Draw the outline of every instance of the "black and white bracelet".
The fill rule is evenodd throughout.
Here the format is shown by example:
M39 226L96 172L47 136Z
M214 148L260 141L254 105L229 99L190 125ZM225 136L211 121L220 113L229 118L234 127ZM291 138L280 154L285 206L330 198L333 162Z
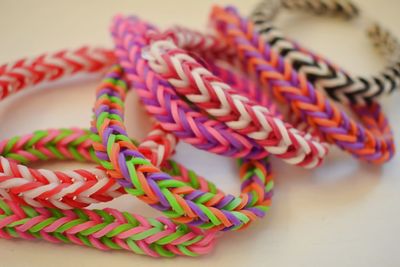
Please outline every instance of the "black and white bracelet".
M282 56L289 61L298 72L306 75L309 81L313 83L318 89L323 89L333 99L340 102L350 104L368 104L379 96L393 92L396 88L400 87L400 43L396 37L391 34L388 30L375 23L368 27L368 34L372 42L378 49L388 60L388 65L381 71L374 75L366 77L353 75L331 63L326 59L316 55L296 42L286 36L271 23L273 19L281 7L288 9L295 9L309 12L314 14L323 15L339 16L348 19L353 19L359 16L359 10L352 2L345 0L264 0L254 11L251 17L259 32L271 46L275 50Z
M265 2L264 7L268 8L272 5L277 6L281 6L289 10L294 10L303 11L319 15L339 16L348 19L352 19L359 16L360 13L358 7L351 2L346 0L281 0L270 0ZM268 5L268 7L265 6Z

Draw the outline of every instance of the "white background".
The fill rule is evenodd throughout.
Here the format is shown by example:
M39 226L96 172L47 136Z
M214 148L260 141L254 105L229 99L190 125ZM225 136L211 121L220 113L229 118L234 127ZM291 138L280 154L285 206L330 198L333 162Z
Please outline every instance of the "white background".
M276 179L275 195L272 208L264 220L259 220L246 231L226 234L221 237L215 250L209 255L199 258L154 259L125 252L105 252L73 245L55 245L43 241L35 242L20 240L0 240L0 266L172 266L394 266L400 266L399 240L400 212L400 195L399 155L383 167L376 167L358 162L344 153L333 149L325 164L317 170L307 171L284 164L278 160L273 159L273 169ZM111 18L116 13L137 14L163 27L178 23L204 30L210 8L216 2L208 0L176 0L172 1L150 0L86 1L0 0L0 63L49 51L86 44L112 46L108 30ZM52 127L89 126L96 82L92 82L53 86L49 89L31 90L2 102L0 106L1 138ZM317 18L285 12L286 16L282 17L278 23L287 33L311 48L327 56L356 74L371 73L380 69L385 63L370 45L362 29L362 23L356 24L328 18ZM180 143L176 159L217 183L225 191L238 193L237 169L232 160L199 151ZM359 0L365 14L377 19L400 37L399 0ZM131 94L128 99L128 125L132 136L143 137L148 126L135 96ZM128 195L106 205L126 210L152 215L158 214ZM390 99L384 99L384 106L393 125L395 135L399 137L400 97L397 91ZM230 0L217 2L222 4L229 2L238 6L244 15L248 15L257 1ZM73 163L40 164L39 167L66 169L79 166Z

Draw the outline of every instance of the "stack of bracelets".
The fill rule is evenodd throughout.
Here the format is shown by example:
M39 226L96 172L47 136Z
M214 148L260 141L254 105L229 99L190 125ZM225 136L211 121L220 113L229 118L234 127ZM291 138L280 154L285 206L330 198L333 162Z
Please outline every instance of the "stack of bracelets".
M32 133L0 141L0 238L42 239L55 243L73 243L105 250L122 249L153 257L196 256L210 253L222 232L243 230L269 210L274 186L269 158L274 156L289 164L309 169L319 167L328 153L330 145L335 145L360 160L372 164L384 164L392 158L395 151L392 130L376 98L400 87L400 43L389 31L375 23L367 30L372 41L390 61L387 67L372 77L362 77L353 75L287 37L272 22L280 9L295 9L319 15L337 16L350 20L360 17L361 12L353 3L342 0L264 0L248 18L242 17L235 7L214 7L209 18L215 34L208 34L181 27L175 27L163 30L136 16L115 16L110 27L115 49L108 49L85 46L80 48L44 54L31 59L22 59L0 67L0 100L32 87L81 74L102 74L103 78L96 91L92 122L87 129L73 128L38 130ZM223 192L215 184L171 159L178 142L185 142L201 150L236 159L239 166L240 194L236 196ZM125 125L125 98L133 90L152 119L152 129L142 141L136 141L128 135ZM110 208L89 210L90 205L109 201L128 193L161 212L160 217L151 218ZM55 171L26 167L30 163L48 160L74 160L96 163L97 167L64 171ZM357 121L340 109L339 103L346 105L357 117Z

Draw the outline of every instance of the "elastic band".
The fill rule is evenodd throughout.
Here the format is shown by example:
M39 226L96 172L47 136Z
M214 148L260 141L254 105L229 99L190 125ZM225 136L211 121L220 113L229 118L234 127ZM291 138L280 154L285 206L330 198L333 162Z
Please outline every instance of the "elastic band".
M11 63L0 66L0 100L22 89L46 82L57 80L61 78L81 73L98 73L103 71L115 61L115 57L113 51L102 48L83 46L76 49L66 50L62 50L52 53L46 53L33 58L24 58Z
M251 75L256 75L260 82L272 90L277 99L289 105L295 114L317 130L325 140L336 145L358 158L372 163L381 164L391 159L394 153L394 146L393 135L387 121L378 104L374 103L369 106L352 106L353 110L364 124L362 125L353 120L337 107L328 101L324 95L318 91L309 83L304 75L296 73L290 64L286 62L259 36L251 22L239 16L236 10L232 7L224 9L215 7L212 13L212 20L221 37L231 44L237 51L238 55L242 60L243 64Z
M272 16L271 7L275 5L275 1L264 0L255 10L251 18L260 34L269 45L283 57L288 60L295 70L305 74L310 81L319 89L325 90L330 97L336 101L352 104L371 104L372 101L381 95L390 93L400 86L400 44L397 38L389 31L376 23L372 23L368 26L367 33L373 43L387 59L388 64L381 72L371 76L355 76L342 69L323 57L305 48L298 43L287 37L271 23ZM300 5L311 9L315 11L315 6L310 6L304 5L309 0L282 0L282 4L286 7L290 7ZM316 5L331 2L334 7L337 0L318 0L312 2ZM346 7L355 6L350 2L346 1L342 2ZM347 14L346 10L352 10L352 8L337 10L334 14L341 11ZM357 16L349 15L349 19Z
M139 32L140 29L133 28L129 20L115 19L112 29L116 44L116 53L120 60L122 66L127 72L127 76L130 81L131 85L136 91L145 106L147 111L157 119L165 130L172 132L181 140L186 142L200 149L230 157L239 158L245 157L255 159L261 159L268 155L264 148L251 139L240 134L234 131L218 120L210 120L208 116L199 111L194 109L186 102L179 97L168 83L159 78L156 74L147 68L147 62L141 58L139 63L133 62L125 52L128 47L132 47L136 44L128 42L131 39L130 32ZM141 32L143 33L147 32L147 28ZM146 73L143 68L143 64L146 68Z
M164 101L157 98L161 93L162 88L176 99L180 100L182 96L203 110L240 134L252 139L270 153L279 156L289 163L311 168L317 166L325 155L327 151L326 147L313 138L283 122L266 107L259 105L241 94L236 95L238 90L232 89L201 66L192 60L187 66L183 66L189 73L192 69L197 73L189 77L178 77L183 81L175 80L178 74L174 71L162 74L151 62L154 49L147 48L156 31L154 27L149 28L154 32L150 34L146 30L141 36L134 18L127 19L117 18L112 29L114 38L117 44L117 56L126 71L133 87L137 89L145 105L149 110L152 105ZM181 37L174 37L179 42L183 42L194 51L213 51L214 45L219 42L210 36L205 37L195 34L191 35L183 33ZM169 84L164 80L159 78L157 74L170 75L169 83L173 78L177 83ZM138 50L142 52L139 58L131 58L130 54ZM198 91L194 83L202 83L202 88ZM191 56L176 56L181 60L185 60ZM155 46L158 42L166 43L172 37L165 41L154 41ZM216 45L216 51L220 51L221 46ZM181 88L173 88L178 84L182 84ZM162 124L163 119L156 117ZM177 95L176 90L182 95ZM191 84L183 84L187 81ZM181 35L180 31L175 34ZM153 67L154 71L148 67Z
M341 17L345 19L353 19L359 17L360 13L359 8L355 4L348 0L264 0L256 6L254 14L261 13L268 14L268 18L271 19L276 15L279 8L284 7L285 9L306 12L321 16L334 16Z
M59 158L82 160L97 161L96 157L90 153L91 142L85 130L74 129L66 130L37 131L31 135L16 137L0 142L0 174L2 185L2 195L7 197L11 187L16 193L13 198L35 207L45 206L66 209L77 207L84 207L92 203L111 200L113 196L118 196L117 190L121 191L120 186L111 181L102 168L92 168L85 170L76 170L65 172L32 169L16 163L19 162L24 164L29 161ZM2 68L0 75L0 80L4 86L3 98L23 89L28 89L35 85L50 81L54 81L66 76L70 76L88 72L92 73L103 72L104 68L116 61L112 51L99 48L84 47L72 50L63 50L53 53L44 54L31 59L22 59L10 64L6 64L7 68ZM158 125L154 125L153 129L139 147L140 152L155 164L159 166L173 154L177 141L175 136L162 130ZM50 186L49 181L59 183ZM11 161L4 157L8 157L14 161Z
M16 137L0 142L0 197L34 207L46 207L64 209L81 208L94 203L109 201L121 195L126 193L114 180L109 178L102 167L86 169L80 169L68 171L52 171L40 169L36 170L23 165L38 161L57 160L67 160L86 161L98 163L92 147L92 142L89 130L74 129L54 129L37 131L31 134ZM215 186L174 161L164 159L157 164L157 161L153 161L165 171L185 182L201 186L202 190L214 190ZM158 144L163 137L157 128L151 132L148 139L140 144L140 151L151 157L156 154L154 150L170 152L159 153L169 157L172 151L168 146Z
M102 85L97 91L97 101L95 107L95 120L93 124L93 130L98 134L99 140L93 145L97 156L110 175L117 180L125 189L129 193L162 212L177 222L184 223L206 229L225 230L234 230L242 228L258 217L263 217L270 206L272 184L268 162L264 160L258 161L246 160L242 163L246 171L255 175L245 175L242 181L242 192L239 198L229 194L205 192L182 183L162 171L146 159L137 149L127 136L123 120L124 102L127 86L123 84L123 70L116 65L105 78ZM137 50L137 55L130 55L134 57L142 53ZM138 25L137 30L142 25Z
M139 215L108 208L101 210L76 209L72 210L63 210L48 208L36 208L9 201L0 200L0 238L10 239L15 238L21 238L29 240L42 239L52 243L67 243L96 248L102 250L127 250L137 254L146 255L154 257L171 257L175 255L195 256L205 254L211 251L215 243L215 233L197 230L183 224L178 227L168 219L162 217L155 219L148 219Z

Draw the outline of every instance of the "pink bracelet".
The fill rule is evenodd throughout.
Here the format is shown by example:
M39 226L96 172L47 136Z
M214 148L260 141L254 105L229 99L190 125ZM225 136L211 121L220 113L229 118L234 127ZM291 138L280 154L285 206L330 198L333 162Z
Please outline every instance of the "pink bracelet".
M87 170L77 170L66 172L56 172L45 170L35 170L8 160L2 157L0 161L0 171L2 196L10 199L19 200L23 203L38 207L44 206L65 209L77 207L83 207L99 201L108 201L124 192L115 182L109 178L102 168L94 168ZM103 72L106 67L115 62L115 58L112 51L100 48L83 47L73 50L63 50L53 53L44 54L31 59L22 59L10 64L3 65L0 74L0 81L3 99L11 94L23 89L46 82L81 73L90 73ZM72 132L68 130L62 130L40 131L33 134L0 142L0 152L2 156L18 155L17 162L38 161L38 153L51 159L59 157L81 159L95 161L94 157L88 152L91 147L91 141L87 136L87 131L72 128ZM172 134L166 133L157 124L140 145L140 151L155 164L159 167L174 151L177 140ZM70 143L86 136L86 140L79 145L75 154L71 154ZM46 148L49 144L54 146L53 151ZM6 191L13 190L18 194L10 194ZM66 134L69 138L63 138L61 134ZM32 152L24 150L28 147ZM35 144L34 150L31 144Z
M236 89L231 90L229 85L225 84L205 69L186 54L178 55L175 62L177 69L182 63L177 61L188 59L188 64L180 67L186 71L199 71L190 76L180 78L178 73L173 71L169 72L156 66L154 62L154 54L156 49L142 49L145 61L137 59L134 63L128 58L120 56L140 48L132 40L132 34L141 35L136 28L134 19L127 19L117 18L114 22L112 30L117 49L117 54L123 67L127 70L132 87L136 88L149 112L154 114L164 128L165 118L155 114L154 109L160 110L160 104L163 109L163 114L168 113L168 108L162 105L166 99L181 99L175 92L173 87L155 75L160 74L164 76L173 75L173 78L179 77L179 80L168 79L170 83L176 81L175 86L182 86L176 89L190 101L202 108L239 134L251 139L267 151L284 159L289 163L311 168L317 166L326 154L327 150L326 145L322 144L315 139L285 123L275 116L271 111L242 95L238 95ZM153 32L138 38L142 38L145 44L155 47L159 44L175 46L171 40L187 40L187 43L180 45L211 53L215 47L215 54L221 53L221 45L213 45L219 42L210 36L202 37L197 33L192 34L188 31L169 32L165 35L176 34L177 36L164 41L153 41L152 45L149 40L157 38L156 30L152 28ZM146 67L145 71L141 68L148 65L157 71L152 71ZM199 92L196 86L196 81L203 87ZM160 47L159 51L168 49L171 47ZM156 60L163 60L162 56ZM229 54L221 57L226 58Z

